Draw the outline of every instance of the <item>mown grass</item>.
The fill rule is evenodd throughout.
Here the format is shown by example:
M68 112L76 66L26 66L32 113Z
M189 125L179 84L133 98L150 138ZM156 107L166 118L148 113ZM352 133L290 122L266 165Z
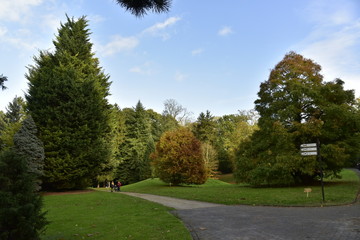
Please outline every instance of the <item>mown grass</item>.
M47 218L50 222L45 233L42 237L43 240L65 240L92 239L103 240L126 239L182 239L191 239L190 234L181 221L169 213L169 208L150 202L140 199L120 194L94 191L94 192L70 195L53 195L44 197L44 207L47 212Z
M322 196L320 184L313 186L303 186L276 188L256 188L241 184L231 184L218 180L209 179L206 184L197 186L196 185L184 186L170 186L157 179L150 179L137 183L122 187L122 191L145 193L195 200L232 205L236 204L257 205L288 206L309 206L332 205L337 205L348 204L354 202L360 186L360 182L359 178L354 171L345 169L341 173L343 179L327 179L325 182L325 204L322 203ZM308 198L303 188L311 188L312 190Z

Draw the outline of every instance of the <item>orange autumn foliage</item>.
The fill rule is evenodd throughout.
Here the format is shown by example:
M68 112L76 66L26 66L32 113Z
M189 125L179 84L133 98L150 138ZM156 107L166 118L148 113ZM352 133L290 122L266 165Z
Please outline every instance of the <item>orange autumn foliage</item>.
M193 134L189 129L183 127L172 131L165 132L161 137L152 156L153 161L152 162L156 175L163 181L172 185L187 184L202 184L206 182L207 178L207 172L203 158L201 143Z

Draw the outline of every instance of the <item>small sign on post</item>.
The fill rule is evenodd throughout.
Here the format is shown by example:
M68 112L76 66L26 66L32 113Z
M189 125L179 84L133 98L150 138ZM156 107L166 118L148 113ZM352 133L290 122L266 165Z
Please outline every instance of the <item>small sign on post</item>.
M318 152L317 154L317 144L315 143L309 143L307 144L302 144L300 145L301 151L301 155L304 156L317 156Z
M309 193L313 191L312 190L311 188L304 188L304 192L308 195L306 196L309 197Z
M321 186L322 190L322 201L324 204L325 200L324 188L323 177L323 172L321 159L320 148L320 141L321 140L317 139L317 143L312 143L302 144L300 145L301 153L302 156L317 156L317 159L319 163L320 167ZM307 198L310 191L311 193L311 188L305 188L304 191L305 192L307 193Z

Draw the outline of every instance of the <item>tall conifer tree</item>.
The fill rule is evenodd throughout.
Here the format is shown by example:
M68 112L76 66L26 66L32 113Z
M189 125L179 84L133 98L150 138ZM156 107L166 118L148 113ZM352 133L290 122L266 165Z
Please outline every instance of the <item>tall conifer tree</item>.
M118 176L123 183L131 183L146 179L151 176L150 160L149 156L155 150L155 146L151 132L151 126L149 117L147 112L140 101L139 101L134 109L125 109L125 138L124 142L119 146L119 157L121 162L118 169Z
M109 117L110 106L106 98L109 94L109 77L105 75L92 51L92 44L89 39L90 35L86 18L82 17L76 20L67 17L67 22L61 26L53 43L55 47L55 52L41 51L39 57L34 57L35 65L29 67L29 72L26 77L29 81L29 90L26 96L29 110L39 130L39 137L44 143L45 152L44 183L45 188L65 189L80 188L86 187L101 172L111 156L106 135L110 132Z

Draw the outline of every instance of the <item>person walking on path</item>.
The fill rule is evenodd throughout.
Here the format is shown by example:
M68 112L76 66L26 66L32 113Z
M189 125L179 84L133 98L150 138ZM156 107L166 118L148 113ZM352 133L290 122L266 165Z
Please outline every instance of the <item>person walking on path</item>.
M120 181L118 181L117 184L117 189L120 193L121 189L120 191L121 184L122 185Z

